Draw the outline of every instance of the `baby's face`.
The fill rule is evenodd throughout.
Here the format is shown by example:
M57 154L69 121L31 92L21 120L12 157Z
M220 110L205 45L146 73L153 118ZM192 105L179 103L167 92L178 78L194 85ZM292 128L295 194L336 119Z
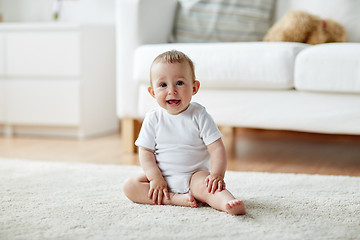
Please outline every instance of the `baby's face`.
M199 82L194 80L191 73L190 66L185 62L181 63L157 63L153 64L151 71L152 85L148 89L150 93L157 101L160 106L166 110L169 114L176 115L185 111L188 107L191 101L192 96L198 91L199 87Z

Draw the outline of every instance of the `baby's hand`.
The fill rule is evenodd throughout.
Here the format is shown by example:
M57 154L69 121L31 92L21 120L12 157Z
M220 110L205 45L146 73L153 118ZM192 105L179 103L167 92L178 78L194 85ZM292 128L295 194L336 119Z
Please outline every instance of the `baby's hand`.
M214 194L216 191L217 190L220 192L225 189L225 183L222 176L218 175L209 174L206 178L205 181L206 187L208 188L208 192Z
M150 187L148 195L149 199L151 199L155 205L156 204L161 205L164 195L166 198L166 199L170 200L170 196L167 188L167 184L165 180L163 179L155 179L150 181Z

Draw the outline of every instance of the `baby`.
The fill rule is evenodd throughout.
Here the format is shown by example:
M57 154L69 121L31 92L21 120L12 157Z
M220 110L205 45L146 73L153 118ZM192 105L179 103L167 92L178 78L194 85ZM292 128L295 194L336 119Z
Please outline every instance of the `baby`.
M124 185L124 191L127 197L134 202L144 204L159 204L197 207L197 201L206 203L216 209L234 215L246 214L243 202L235 198L226 188L224 178L227 162L225 148L221 139L222 135L215 123L203 106L197 103L191 102L192 96L198 92L200 85L199 81L195 80L195 74L193 62L182 52L172 50L159 55L152 63L150 71L150 85L147 90L156 100L159 107L147 113L143 122L139 136L135 143L139 148L139 161L145 173L140 176L128 179Z

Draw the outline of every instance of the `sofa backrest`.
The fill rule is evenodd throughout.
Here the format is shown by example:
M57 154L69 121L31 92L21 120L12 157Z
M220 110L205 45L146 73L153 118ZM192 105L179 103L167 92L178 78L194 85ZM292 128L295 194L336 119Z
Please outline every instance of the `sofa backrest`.
M345 28L347 32L349 41L352 42L360 42L360 0L277 0L274 16L274 22L280 19L285 15L287 11L292 10L302 10L313 14L318 16L322 18L329 18L334 20L342 24Z
M178 0L179 6L174 25L174 35L171 42L201 42L254 41L261 41L267 30L270 26L281 18L290 10L302 10L313 14L323 18L330 18L342 24L345 28L350 42L360 42L360 0L263 0L259 1L237 0L233 0L227 1L223 0L217 1L195 0Z

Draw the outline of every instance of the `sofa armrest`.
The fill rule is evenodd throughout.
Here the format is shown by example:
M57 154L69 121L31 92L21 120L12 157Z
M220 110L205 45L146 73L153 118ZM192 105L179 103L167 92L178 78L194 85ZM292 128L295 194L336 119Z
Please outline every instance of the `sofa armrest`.
M133 81L133 62L134 52L137 47L144 44L164 43L168 42L172 32L175 16L177 4L177 0L116 0L116 26L117 66L117 112L119 117L136 117L137 103L136 96L137 86L135 81Z
M118 35L120 41L123 40L127 41L132 40L131 42L138 45L156 43L164 43L168 42L172 32L177 4L177 0L118 0L116 6L116 22Z

